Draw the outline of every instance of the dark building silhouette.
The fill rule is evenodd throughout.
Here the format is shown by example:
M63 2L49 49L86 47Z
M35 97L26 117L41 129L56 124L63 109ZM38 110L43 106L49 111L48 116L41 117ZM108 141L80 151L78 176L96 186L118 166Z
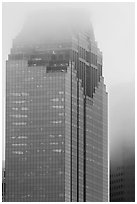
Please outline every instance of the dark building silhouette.
M46 13L45 18L41 15L30 16L23 29L13 42L13 46L6 65L6 159L5 163L6 175L6 201L22 202L29 201L39 202L44 201L73 201L77 202L84 201L108 201L108 145L107 122L107 95L102 74L102 54L98 48L94 36L93 30L88 16L83 13L71 10L67 8L64 12L63 8L59 11ZM76 14L78 19L74 18Z
M122 151L122 155L119 155L120 158L121 156L121 161L117 163L115 163L111 162L110 169L110 201L113 202L135 202L135 159L134 154L131 154L131 149L124 147Z

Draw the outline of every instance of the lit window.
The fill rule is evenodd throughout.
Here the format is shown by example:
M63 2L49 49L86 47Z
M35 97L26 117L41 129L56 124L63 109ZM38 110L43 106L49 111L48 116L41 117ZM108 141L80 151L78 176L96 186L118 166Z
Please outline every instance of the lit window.
M48 135L51 137L56 137L53 135Z
M56 149L51 151L56 152L62 153L61 152L63 151L60 149Z
M62 137L61 133L60 135L59 133L58 137Z
M63 91L59 91L59 94L64 94L64 92Z
M59 116L63 116L64 115L63 111L62 113L59 113Z
M63 122L61 121L52 121L52 123L56 124L61 123Z
M19 122L17 123L13 122L13 125L26 125L28 123L24 122Z
M14 151L11 153L16 154L23 154L23 152L19 151Z
M58 142L51 142L50 145L58 145Z
M12 144L12 146L27 146L27 144Z
M54 108L59 108L60 109L65 107L63 106L51 106Z
M13 106L12 110L18 110L18 108L14 108Z
M12 117L20 118L25 117L29 117L26 115L9 115Z
M27 139L29 137L25 136L18 136L19 139Z
M59 98L54 98L50 100L53 101L58 102L59 100Z
M21 103L25 103L25 100L21 101L13 101L13 103L19 103L20 104Z

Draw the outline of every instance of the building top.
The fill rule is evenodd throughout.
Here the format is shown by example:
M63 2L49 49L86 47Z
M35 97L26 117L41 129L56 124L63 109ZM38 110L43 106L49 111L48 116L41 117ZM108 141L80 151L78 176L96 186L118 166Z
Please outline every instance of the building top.
M17 37L15 42L17 43L21 42L23 43L38 44L43 43L48 41L52 41L52 42L65 40L68 41L72 36L76 36L80 33L84 33L90 40L95 41L94 33L93 30L90 18L90 10L86 8L83 8L79 6L75 7L70 6L66 5L68 6L47 7L47 9L36 11L30 14L25 23L23 28L20 33Z

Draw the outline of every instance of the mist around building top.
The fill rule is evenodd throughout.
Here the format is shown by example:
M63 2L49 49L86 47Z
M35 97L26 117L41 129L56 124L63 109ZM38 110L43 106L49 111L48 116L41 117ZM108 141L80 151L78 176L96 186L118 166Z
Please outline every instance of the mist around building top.
M20 34L19 33L18 40L21 42L42 43L49 41L54 41L58 40L67 39L73 34L78 35L78 33L85 31L89 32L92 40L93 39L94 41L94 34L91 21L91 10L87 7L89 6L84 6L84 7L80 4L76 6L71 4L66 5L62 4L58 4L56 7L56 5L48 6L44 9L36 10L30 13L26 18L26 20Z

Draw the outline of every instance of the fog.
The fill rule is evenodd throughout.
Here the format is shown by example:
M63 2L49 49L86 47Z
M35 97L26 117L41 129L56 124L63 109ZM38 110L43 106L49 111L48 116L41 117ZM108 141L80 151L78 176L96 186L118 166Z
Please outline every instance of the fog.
M94 38L92 26L90 18L91 9L88 9L88 7L82 7L81 4L77 6L69 4L67 7L63 5L58 5L57 3L56 7L53 3L53 6L48 6L43 9L38 10L31 12L28 15L25 21L23 28L19 34L20 42L25 41L26 43L29 42L37 44L38 43L42 43L50 41L50 42L59 41L70 38L71 35L72 37L72 33L77 35L77 33L81 32L84 30L88 32L90 32L92 39Z
M110 137L110 146L111 160L113 161L117 161L117 162L122 160L124 148L125 148L129 155L134 155L135 151L135 112L134 108L135 104L134 89L134 85L131 83L124 83L114 86L111 88L110 97L109 110L113 110L110 115L109 119L110 131L109 133ZM115 99L115 102L112 101Z
M120 152L123 146L130 146L130 150L134 152L134 110L135 112L134 103L134 63L135 59L134 54L134 42L135 44L134 35L134 3L109 3L104 3L3 3L3 70L3 74L5 69L5 62L12 46L12 40L15 38L25 25L26 27L23 32L21 39L32 41L43 41L43 39L56 40L62 36L69 37L70 33L71 35L70 24L73 28L74 33L76 30L75 24L77 24L77 29L81 30L83 27L87 29L89 25L91 21L93 26L90 26L90 31L94 30L95 38L103 54L103 74L104 76L109 98L109 135L111 158L117 158L118 152ZM28 23L26 24L27 19L29 19ZM35 16L31 14L35 12ZM91 38L94 38L93 34ZM38 31L42 30L42 32Z

